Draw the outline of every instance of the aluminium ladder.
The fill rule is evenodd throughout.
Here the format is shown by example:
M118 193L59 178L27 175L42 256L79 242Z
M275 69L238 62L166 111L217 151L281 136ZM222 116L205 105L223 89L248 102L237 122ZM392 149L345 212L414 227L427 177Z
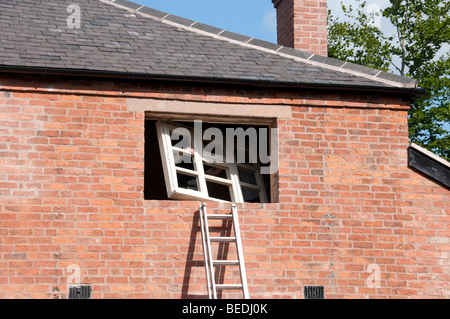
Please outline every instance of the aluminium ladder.
M249 295L247 283L241 238L236 206L233 203L231 210L231 214L225 214L221 215L217 214L206 214L206 204L202 204L199 209L200 215L202 238L203 249L205 260L205 266L208 289L208 294L210 299L217 299L217 291L230 289L238 290L242 290L244 300L245 299L250 299ZM217 284L215 279L214 266L239 266L240 274L241 284ZM235 242L238 260L213 260L211 249L211 242L228 243ZM234 237L210 237L208 221L213 219L220 220L232 220L234 231Z

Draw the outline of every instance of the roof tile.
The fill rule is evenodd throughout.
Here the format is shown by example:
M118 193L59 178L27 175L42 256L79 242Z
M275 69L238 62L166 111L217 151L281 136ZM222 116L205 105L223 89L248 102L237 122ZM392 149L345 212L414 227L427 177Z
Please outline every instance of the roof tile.
M70 29L67 24L67 6L72 2L59 0L37 1L25 0L12 2L0 0L0 68L29 67L45 69L47 73L56 68L66 68L72 70L102 72L111 76L116 72L145 75L150 79L168 75L172 78L191 76L198 78L230 81L241 80L272 84L277 83L296 85L336 85L362 87L408 89L415 87L416 81L376 70L315 55L231 32L149 8L124 0L77 0L82 12L81 28Z

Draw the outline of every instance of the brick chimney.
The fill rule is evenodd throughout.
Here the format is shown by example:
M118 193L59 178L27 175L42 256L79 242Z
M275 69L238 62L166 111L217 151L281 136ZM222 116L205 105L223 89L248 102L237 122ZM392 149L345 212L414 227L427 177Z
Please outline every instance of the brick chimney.
M277 11L277 22L278 44L298 49L323 56L327 56L327 0L272 0L273 4Z

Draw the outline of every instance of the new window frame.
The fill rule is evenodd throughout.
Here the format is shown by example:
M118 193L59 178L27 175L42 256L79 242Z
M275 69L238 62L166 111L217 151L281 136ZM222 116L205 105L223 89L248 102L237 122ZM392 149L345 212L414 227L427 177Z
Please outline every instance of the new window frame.
M244 203L244 198L243 189L257 192L259 196L259 203L268 203L269 199L266 190L264 179L260 173L258 164L228 163L225 161L219 163L215 162L211 163L212 159L205 156L197 151L199 145L203 145L203 134L194 134L194 128L167 120L161 119L156 122L156 127L166 187L168 198L182 200L201 200L223 202L230 202L229 201L210 196L208 188L208 182L228 187L230 192L230 196L231 202L241 203ZM191 143L195 147L192 149L183 149L172 145L171 132L178 128L184 128L188 130L192 139ZM178 180L178 174L190 176L196 178L197 190L180 187ZM179 156L188 156L193 158L193 170L177 166L177 161L174 156L174 152L178 152ZM218 177L205 173L205 166L213 167L224 170L227 178ZM253 172L255 179L254 184L243 181L240 175L239 171ZM231 122L221 123L237 126ZM226 143L231 142L228 139ZM246 151L250 151L246 147Z

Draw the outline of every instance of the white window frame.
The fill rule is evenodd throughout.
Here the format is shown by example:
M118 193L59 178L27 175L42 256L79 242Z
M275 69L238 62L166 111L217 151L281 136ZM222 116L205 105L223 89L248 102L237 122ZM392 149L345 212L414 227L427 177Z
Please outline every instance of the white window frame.
M190 200L201 200L221 202L227 202L227 201L209 196L207 182L208 181L223 185L230 187L230 197L232 202L243 203L244 199L242 187L253 190L259 193L260 203L267 203L268 201L264 180L259 170L259 165L254 166L245 164L235 163L225 163L208 162L208 158L202 156L196 149L195 145L204 145L202 140L203 134L194 134L192 127L185 127L180 124L167 121L159 120L156 124L159 145L167 192L169 199ZM170 131L183 126L191 132L192 142L194 149L189 150L176 147L172 145ZM177 166L174 156L174 152L193 156L194 171ZM179 187L177 176L178 173L196 177L198 190L195 190ZM221 168L225 170L227 175L227 179L206 174L204 168L204 161L209 166ZM256 183L255 185L241 181L239 177L239 169L248 170L254 172Z

